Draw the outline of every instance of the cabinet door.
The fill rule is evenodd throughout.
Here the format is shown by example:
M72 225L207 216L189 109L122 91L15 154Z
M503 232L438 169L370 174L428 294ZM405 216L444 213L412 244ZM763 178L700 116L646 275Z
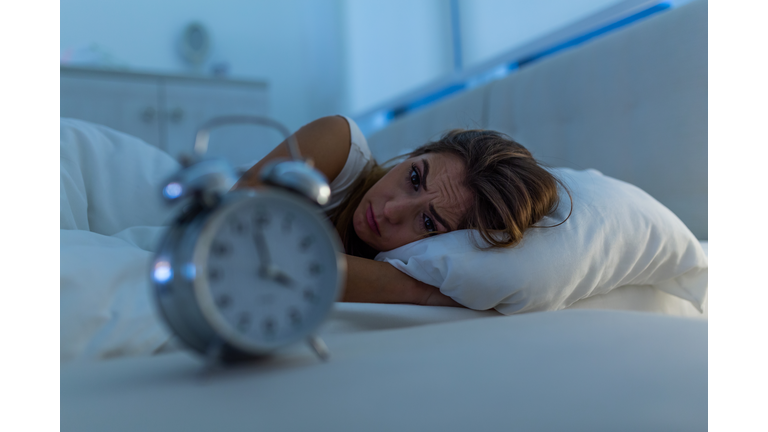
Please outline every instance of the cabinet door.
M159 84L158 80L106 77L95 74L69 74L62 72L60 78L60 116L65 117L76 118L103 125L140 138L150 144L161 147L161 140L158 105L159 99Z
M267 115L268 109L266 90L264 86L229 83L214 83L173 81L167 80L164 86L168 152L175 157L182 153L192 153L196 132L201 125L214 117L226 115ZM225 157L236 166L247 164L264 156L282 140L279 135L263 127L246 125L220 127L211 131L208 151L209 155Z

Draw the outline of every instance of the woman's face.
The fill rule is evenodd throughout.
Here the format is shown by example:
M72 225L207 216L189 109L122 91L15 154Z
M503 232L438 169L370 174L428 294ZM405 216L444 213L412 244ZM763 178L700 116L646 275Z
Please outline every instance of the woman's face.
M387 251L415 241L433 233L444 233L457 229L457 225L470 206L472 197L471 192L463 184L465 169L463 161L457 156L447 153L429 153L408 159L394 167L365 194L353 215L353 226L360 239L378 251Z

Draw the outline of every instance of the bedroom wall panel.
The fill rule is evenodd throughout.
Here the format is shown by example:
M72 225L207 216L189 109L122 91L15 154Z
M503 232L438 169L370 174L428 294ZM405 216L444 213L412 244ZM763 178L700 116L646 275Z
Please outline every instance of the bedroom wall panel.
M437 139L443 133L451 129L458 128L474 129L485 128L486 122L486 105L489 86L485 85L459 94L439 102L428 108L396 120L391 123L385 128L375 133L368 138L369 145L378 162L382 162L415 148L431 140Z
M590 43L533 64L506 78L492 84L489 94L489 128L508 133L548 164L579 169L595 168L607 175L635 184L649 193L677 214L699 239L707 239L707 1L696 1L607 35Z

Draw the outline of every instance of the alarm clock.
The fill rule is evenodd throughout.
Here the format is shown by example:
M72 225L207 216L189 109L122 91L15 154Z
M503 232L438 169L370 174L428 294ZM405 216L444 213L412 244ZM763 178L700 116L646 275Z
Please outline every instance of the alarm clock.
M164 236L152 263L151 278L157 305L163 319L184 345L214 362L231 362L267 355L282 347L304 339L323 360L328 356L327 348L314 334L341 295L345 283L346 262L338 235L319 207L330 198L330 189L324 176L301 158L295 138L282 126L270 119L252 116L232 116L217 118L205 124L197 134L194 157L182 160L182 169L162 186L162 195L169 202L188 201L186 206L174 220ZM258 124L277 128L286 136L293 159L275 161L264 168L260 174L264 188L257 190L231 190L239 177L232 166L223 159L205 158L209 129L223 124Z

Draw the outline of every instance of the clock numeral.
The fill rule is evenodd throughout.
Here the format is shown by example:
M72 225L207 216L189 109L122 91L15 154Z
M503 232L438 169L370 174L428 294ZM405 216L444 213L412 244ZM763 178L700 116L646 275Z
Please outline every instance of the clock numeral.
M237 219L230 221L230 226L232 231L237 234L243 234L245 231L245 225L241 220Z
M320 264L316 262L312 262L309 266L308 270L309 270L310 275L314 276L318 275L322 272L322 268Z
M223 277L223 273L220 269L216 268L209 268L208 273L208 279L213 282L213 281L217 281L222 279Z
M313 244L314 240L312 236L306 236L300 241L299 245L302 252L306 251L309 247Z
M315 303L317 299L317 298L314 292L309 288L305 288L303 291L303 296L304 300L311 303Z
M224 309L228 308L231 304L231 298L227 295L225 294L221 294L223 295L218 296L216 300L216 304L217 304L219 308Z
M275 332L276 328L276 324L274 320L271 318L266 318L262 323L262 327L265 334L269 336L273 336Z
M260 229L267 226L271 222L271 218L269 214L264 210L262 210L257 212L254 216L253 221L256 228Z
M232 246L226 242L218 241L214 241L211 247L211 252L214 256L219 257L223 257L228 256L232 249Z
M237 328L241 331L245 331L249 329L251 324L251 319L250 314L246 313L248 312L242 312L239 317L237 324Z
M293 222L295 219L295 215L291 213L287 213L289 214L286 214L282 221L281 228L284 233L288 233L292 230Z
M297 326L301 324L302 320L302 316L300 312L297 308L291 308L288 313L291 323L295 326Z

